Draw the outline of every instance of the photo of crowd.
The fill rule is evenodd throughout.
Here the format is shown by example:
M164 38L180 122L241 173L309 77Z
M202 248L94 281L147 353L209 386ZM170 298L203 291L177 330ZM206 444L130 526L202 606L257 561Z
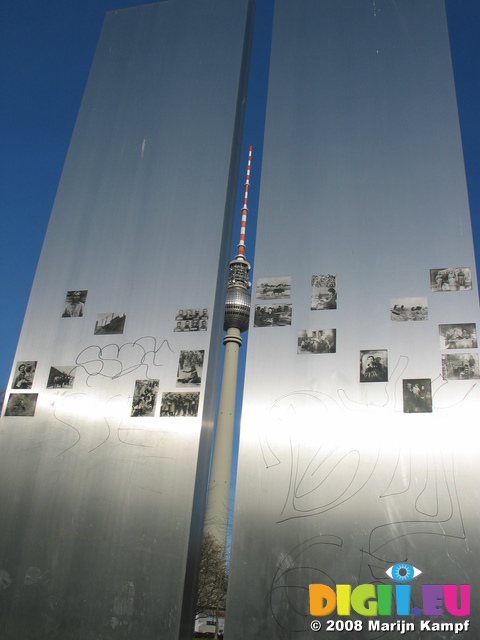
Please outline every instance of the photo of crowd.
M337 279L336 275L330 274L324 275L313 275L311 279L311 310L322 310L337 309Z
M360 382L388 382L388 350L362 350L360 353Z
M430 269L430 278L431 290L435 292L444 291L472 290L472 282L471 269L467 267L459 268Z
M9 396L4 416L23 416L30 417L34 416L38 393L11 393Z
M315 354L336 353L336 329L319 329L317 330L300 330L298 334L297 350L297 354Z
M132 405L131 417L154 417L159 385L159 380L136 380Z
M464 323L462 324L445 324L439 325L440 345L440 349L457 349L478 348L476 325L475 323Z
M204 358L204 350L193 351L195 350L184 351L180 351L179 363L177 373L177 387L188 386L198 386L201 384Z
M477 353L464 353L460 354L442 354L442 377L447 380L462 380L479 379L479 359Z
M32 389L33 381L36 369L37 363L36 361L19 361L17 363L14 378L13 380L12 389L18 390L19 389Z
M196 417L198 413L200 392L165 392L162 396L162 400L160 414L161 417Z
M416 321L423 321L428 320L428 303L426 297L415 297L411 298L395 298L390 301L390 319L395 322Z
M104 313L98 314L94 332L94 335L100 335L123 334L126 320L126 313L116 312L109 313Z
M47 389L55 389L72 388L73 386L75 375L75 366L51 366L47 382Z
M432 411L431 379L403 379L403 391L404 413L431 413Z
M66 298L63 312L62 317L83 317L84 309L88 290L78 290L76 291L67 291Z
M270 300L272 299L291 298L291 277L287 276L288 277L273 277L259 278L257 281L256 298L259 299Z
M208 309L204 308L205 309L185 309L187 310L180 309L176 315L174 331L177 332L206 331L208 327L208 320L209 314Z
M265 305L267 306L257 305L255 308L254 323L254 327L273 327L290 326L292 319L292 304L279 304L277 305Z

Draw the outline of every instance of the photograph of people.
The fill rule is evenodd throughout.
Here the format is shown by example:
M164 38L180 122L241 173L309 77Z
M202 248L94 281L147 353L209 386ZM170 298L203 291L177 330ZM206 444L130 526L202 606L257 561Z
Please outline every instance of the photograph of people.
M68 388L72 388L75 376L75 366L51 366L47 382L47 388L59 389Z
M203 369L204 355L204 350L192 351L182 351L180 352L179 363L177 373L177 387L182 386L199 386L201 383Z
M468 380L480 378L479 371L479 358L477 353L465 353L458 354L442 354L442 375L445 380Z
M159 384L159 380L136 380L132 404L131 417L154 417L155 409L157 399Z
M206 331L208 327L208 321L209 313L207 308L199 309L180 309L175 317L175 321L174 332Z
M471 269L467 267L433 269L430 270L430 278L431 290L435 292L471 290L472 288L472 282Z
M333 274L328 274L324 275L314 275L311 279L311 310L324 310L337 309L337 277Z
M404 413L431 413L432 411L431 379L403 379L403 385Z
M387 350L365 350L360 352L360 382L388 382L388 354Z
M254 327L278 327L291 325L292 317L292 304L279 304L277 305L256 305L255 309L254 322Z
M336 353L336 329L326 329L308 330L304 329L299 331L297 343L297 354L317 354Z
M77 290L75 291L67 291L66 298L63 312L62 317L83 317L84 309L88 290Z
M473 323L443 324L439 325L440 345L440 349L454 349L477 348L478 346L476 324Z
M12 389L32 389L33 381L36 369L37 361L22 361L17 363Z
M160 417L195 417L198 413L200 392L165 392L162 396L162 401L160 413Z

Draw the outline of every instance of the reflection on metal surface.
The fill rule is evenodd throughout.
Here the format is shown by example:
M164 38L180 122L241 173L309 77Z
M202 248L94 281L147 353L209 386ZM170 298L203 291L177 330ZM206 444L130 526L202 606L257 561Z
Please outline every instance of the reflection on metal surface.
M203 521L198 508L205 500L222 333L225 290L246 93L246 79L253 26L252 0L193 2L189 0L172 0L107 13L61 178L21 334L5 412L0 425L0 558L0 636L16 638L94 638L107 637L191 638L195 563L199 554ZM197 354L197 375L183 362L179 373L181 354ZM162 399L169 395L176 403L172 412L162 413ZM174 320L181 308L186 314L177 333ZM180 378L183 391L174 391Z
M421 632L422 584L472 584L469 633L480 634L480 602L473 586L479 570L480 545L478 507L480 479L476 429L480 404L475 336L480 320L467 197L444 6L431 2L375 3L373 13L371 0L340 1L276 0L255 260L254 279L290 277L291 323L277 328L267 312L272 303L258 299L254 323L249 334L232 541L226 632L229 640L240 640L247 635L276 639L312 637L308 585L387 585L392 580L385 572L396 563L407 563L423 573L410 583L412 618L399 615L395 607L381 620L393 625L387 630L364 625L352 635L364 639L402 637L402 622L413 620L412 638L436 637L436 632ZM328 631L326 621L343 623L346 617L333 613L322 620L321 634ZM335 336L335 351L325 346L325 335ZM333 627L335 638L346 635L345 629ZM441 621L456 621L447 611Z

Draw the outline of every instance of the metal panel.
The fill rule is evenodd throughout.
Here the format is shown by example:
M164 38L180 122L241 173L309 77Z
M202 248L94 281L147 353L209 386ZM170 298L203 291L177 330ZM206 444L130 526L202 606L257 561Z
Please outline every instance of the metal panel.
M385 572L395 563L406 562L424 572L412 585L412 607L422 607L421 584L472 583L479 574L479 455L474 445L480 405L477 331L480 319L471 229L444 4L436 1L276 0L252 298L257 311L250 325L240 441L226 624L226 637L296 638L310 635L309 584L394 584ZM415 628L408 637L438 637L437 632L421 631L422 616L398 616L394 613L380 622L413 621ZM470 633L479 635L478 594L472 585ZM353 614L364 626L354 637L373 638L380 634L368 630L367 618ZM464 621L447 613L430 621ZM393 639L403 635L400 628L386 634Z
M221 343L224 301L252 28L252 1L174 0L107 13L61 179L18 346L6 410L0 426L1 456L0 607L2 638L96 638L125 633L137 637L179 638L186 564L196 560L202 523L195 522L197 534L190 538L193 499L204 505ZM185 352L194 352L195 363L184 366Z

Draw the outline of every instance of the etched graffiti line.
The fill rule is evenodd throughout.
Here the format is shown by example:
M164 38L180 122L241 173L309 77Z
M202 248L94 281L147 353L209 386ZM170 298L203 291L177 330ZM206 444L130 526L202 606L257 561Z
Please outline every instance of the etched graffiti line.
M164 348L168 349L171 353L175 353L171 348L167 339L163 340L157 348L157 339L152 336L144 336L132 342L128 342L123 344L111 343L102 347L97 344L90 345L82 350L75 359L75 364L87 373L87 386L89 379L98 376L114 380L136 371L141 367L145 367L145 377L149 379L148 372L149 368L164 366L159 354Z

